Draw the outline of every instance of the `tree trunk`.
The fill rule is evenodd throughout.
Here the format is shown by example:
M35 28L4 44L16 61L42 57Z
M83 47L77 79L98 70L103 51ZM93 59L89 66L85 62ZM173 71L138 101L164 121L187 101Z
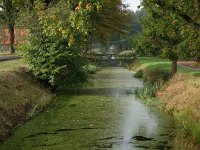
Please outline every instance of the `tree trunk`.
M177 60L172 60L171 72L172 74L173 75L177 73Z
M121 36L119 32L118 35L119 45L120 51L123 51L123 44L121 40Z
M9 25L10 41L10 52L11 54L15 53L14 42L15 37L14 30L14 25Z

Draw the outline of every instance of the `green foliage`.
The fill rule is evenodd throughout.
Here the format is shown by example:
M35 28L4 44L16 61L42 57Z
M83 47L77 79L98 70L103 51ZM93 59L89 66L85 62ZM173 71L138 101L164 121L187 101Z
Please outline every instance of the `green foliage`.
M156 68L154 69L148 69L144 71L143 80L148 84L153 85L158 82L164 82L168 81L171 76L171 72L170 74L169 70L162 69Z
M83 68L85 69L87 73L91 74L95 74L99 69L99 67L97 65L93 64L92 65L91 63L87 65Z
M22 0L0 0L0 9L1 7L0 16L0 22L4 24L2 25L6 25L7 29L8 29L10 38L9 37L10 53L15 53L14 42L15 39L14 28L17 22L16 21L18 17L19 17L22 10L22 9L26 3L26 1Z
M82 55L82 50L87 40L88 31L90 27L89 21L90 15L92 12L93 8L96 8L96 2L87 4L88 3L78 3L75 10L71 9L70 4L65 1L60 1L60 2L44 11L43 9L39 11L34 15L38 17L38 19L31 29L31 36L29 40L29 47L25 53L26 59L28 63L30 68L33 72L36 77L42 80L55 87L59 88L79 86L86 82L88 78L88 73L83 66L88 65ZM40 6L40 4L37 5Z
M90 45L93 39L97 39L102 42L110 35L115 32L124 33L125 26L129 15L127 14L121 1L122 0L108 1L96 0L84 1L86 0L74 1L70 1L61 0L46 7L46 3L39 1L34 2L34 8L32 8L32 14L30 18L29 28L31 29L31 36L29 40L27 51L25 51L26 59L31 69L36 77L56 87L62 88L64 86L72 86L79 85L87 81L88 73L96 68L94 66L84 67L88 66L86 61L83 59L83 55ZM92 54L100 54L98 51L91 51ZM30 22L34 18L34 22ZM113 17L112 21L109 20ZM89 70L84 68L89 68Z
M121 57L128 58L135 58L136 56L135 52L132 50L126 50L119 53L120 58Z
M137 71L134 75L135 78L141 78L141 80L144 74L143 69L142 71L141 69Z
M160 90L161 86L159 82L157 82L153 85L149 84L145 84L143 88L139 88L135 90L135 92L136 96L142 99L147 100L145 99L150 99L155 98L157 91Z
M136 53L132 50L127 50L123 51L117 55L122 59L122 63L121 61L122 65L128 66L126 65L134 61L136 57Z
M158 68L163 69L170 70L171 66L171 64L169 60L163 58L155 57L137 57L137 59L135 63L139 65L139 69L145 69L143 70L150 69L156 69ZM178 66L178 72L180 73L184 73L194 75L199 75L200 71L199 70L195 70L190 68L187 68L182 66Z
M185 132L188 135L192 135L198 142L200 139L200 123L198 119L194 117L193 116L190 112L182 112L182 113L176 116L176 117L178 121L182 126L183 127Z
M87 74L83 68L83 67L85 63L84 59L72 48L66 48L66 46L69 43L65 41L60 41L55 43L51 40L51 38L49 42L46 38L46 43L45 45L37 46L36 45L27 51L26 58L27 62L30 64L30 68L34 73L37 78L47 81L52 85L57 87L72 86L79 85L84 82L87 81ZM44 46L46 47L41 47Z
M150 7L152 9L159 9L159 11L164 13L168 15L168 16L172 16L175 19L179 19L177 20L183 24L184 25L181 27L186 27L194 30L198 32L200 31L199 17L198 17L200 13L200 4L199 0L189 0L191 1L186 0L182 0L178 1L174 0L163 1L161 2L157 0L147 1L149 0L143 0L143 5Z
M93 48L95 49L92 49L88 51L87 50L87 54L92 55L101 55L102 54L101 49L97 48Z
M91 31L91 35L93 35L93 38L98 40L99 41L104 44L106 44L111 37L116 33L121 35L126 34L129 28L130 14L127 10L125 6L122 2L121 0L102 0L101 3L101 8L99 12L97 13L93 13L93 15L91 15L92 21L92 27L94 30L94 32Z
M138 36L138 37L133 39L132 42L138 54L142 56L151 54L155 56L161 55L171 60L177 60L180 58L188 59L197 57L200 55L198 51L200 46L197 44L200 38L200 27L199 20L200 8L200 4L198 0L192 0L190 1L182 0L178 2L174 0L162 1L162 2L155 0L150 1L148 0L142 0L142 4L146 13L146 17L143 20L143 30Z
M142 77L144 81L144 87L136 89L135 92L136 96L143 99L151 99L156 97L156 93L161 89L166 81L168 81L171 76L171 74L168 70L158 69L149 69L145 70L142 76Z
M22 0L0 0L0 4L1 2L0 9L1 7L2 11L0 11L0 18L2 22L3 20L3 23L9 26L10 25L15 25L16 22L15 22L18 17L19 17L20 13L20 12L22 8L26 3L26 1Z
M133 46L136 51L137 55L142 56L159 56L161 53L161 49L156 41L152 39L144 33L139 33L137 36L133 37L131 42Z
M28 50L29 48L28 44L19 44L19 46L18 44L16 48L17 48L18 55L22 55L26 52L27 48Z

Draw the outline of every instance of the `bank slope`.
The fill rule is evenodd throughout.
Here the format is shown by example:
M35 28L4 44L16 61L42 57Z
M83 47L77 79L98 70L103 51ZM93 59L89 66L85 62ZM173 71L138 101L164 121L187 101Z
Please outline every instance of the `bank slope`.
M44 88L39 84L34 79L30 74L26 68L26 66L23 61L24 60L11 60L13 61L8 61L0 62L0 140L2 140L10 134L13 128L22 123L44 108L51 100L52 96L51 92Z

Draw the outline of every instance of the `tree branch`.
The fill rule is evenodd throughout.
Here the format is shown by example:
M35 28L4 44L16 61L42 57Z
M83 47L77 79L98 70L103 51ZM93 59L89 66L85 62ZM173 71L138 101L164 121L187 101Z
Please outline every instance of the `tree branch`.
M200 0L194 0L197 13L197 15L200 15Z
M155 0L155 4L159 6L162 10L166 12L166 11L170 11L170 9L173 14L177 14L186 24L190 26L195 30L199 32L200 32L200 24L194 19L184 12L180 10L176 7L167 5L166 2L163 1L161 2L157 0L156 2ZM198 1L199 7L200 5L200 0L195 0Z

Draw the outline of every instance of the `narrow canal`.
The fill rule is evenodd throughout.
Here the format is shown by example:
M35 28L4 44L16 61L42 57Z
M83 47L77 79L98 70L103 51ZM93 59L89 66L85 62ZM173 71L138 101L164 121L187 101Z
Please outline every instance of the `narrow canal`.
M135 89L142 86L142 81L138 80L133 77L133 72L127 70L123 68L115 67L109 67L103 69L93 76L93 85L75 92L71 94L61 93L52 104L50 107L29 121L24 125L17 128L12 136L0 144L0 149L3 150L99 150L103 149L114 150L132 150L155 149L173 149L174 131L174 123L172 118L165 114L152 110L145 105L132 94Z

